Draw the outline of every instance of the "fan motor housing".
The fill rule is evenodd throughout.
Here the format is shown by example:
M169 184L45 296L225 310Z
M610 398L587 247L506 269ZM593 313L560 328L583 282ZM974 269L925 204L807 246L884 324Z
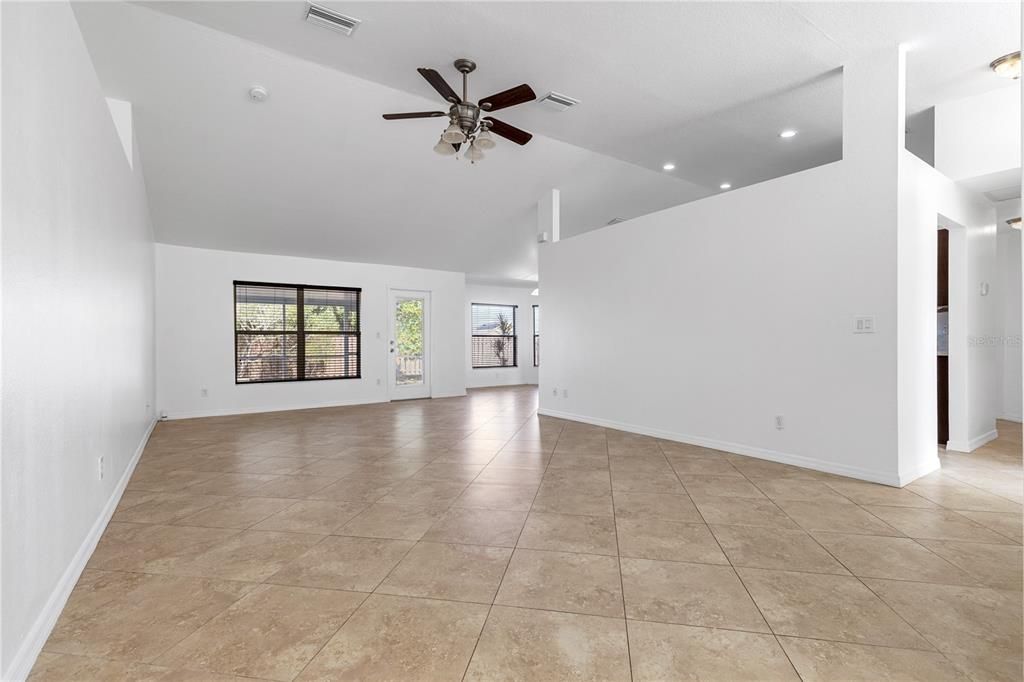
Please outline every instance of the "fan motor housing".
M451 106L450 113L453 120L457 120L460 127L467 135L476 129L480 115L480 109L475 105L467 103L462 103Z

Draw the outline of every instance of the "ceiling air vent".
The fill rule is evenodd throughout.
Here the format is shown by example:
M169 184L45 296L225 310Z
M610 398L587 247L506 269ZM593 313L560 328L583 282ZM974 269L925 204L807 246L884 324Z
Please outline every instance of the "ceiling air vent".
M542 105L550 109L558 111L564 111L578 104L580 100L555 92L550 92L539 100Z
M307 22L339 32L350 36L360 24L361 20L345 15L315 4L310 4L308 8L306 18Z
M615 217L606 223L606 226L609 226L624 222L629 219L621 217Z

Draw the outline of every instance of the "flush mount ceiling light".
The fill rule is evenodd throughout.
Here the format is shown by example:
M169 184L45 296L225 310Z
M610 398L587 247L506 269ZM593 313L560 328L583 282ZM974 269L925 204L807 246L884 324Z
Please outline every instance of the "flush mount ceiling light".
M732 186L730 183L726 182L721 184L720 185L720 189L723 190L727 190L731 188Z
M779 132L779 137L782 138L787 139L795 137L797 135L797 131L792 129L787 129Z
M1006 223L1013 229L1022 230L1022 217L1017 217L1007 220Z
M675 164L671 162L665 162L662 167L664 171L671 171L675 169Z
M1021 52L1017 51L1002 56L991 62L990 67L998 76L1013 79L1019 79L1021 75Z
M468 100L468 75L475 70L477 64L467 59L457 59L453 66L463 75L462 97L454 91L437 71L427 68L417 69L420 74L450 105L448 112L439 111L384 114L384 120L447 117L450 123L441 135L441 139L434 147L434 151L443 156L455 155L463 143L469 143L464 157L474 164L484 158L484 151L496 147L494 134L524 146L533 138L531 134L490 116L480 116L484 112L496 111L534 100L537 96L529 85L523 84L484 98L475 105Z

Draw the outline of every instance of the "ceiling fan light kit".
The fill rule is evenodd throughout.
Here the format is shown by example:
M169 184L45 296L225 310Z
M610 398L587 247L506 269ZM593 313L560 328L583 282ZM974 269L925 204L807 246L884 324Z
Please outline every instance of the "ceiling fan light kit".
M468 77L476 68L476 63L467 59L457 59L453 65L462 75L462 93L461 98L436 70L419 67L418 72L450 105L448 112L414 112L382 115L385 120L397 120L415 118L449 117L449 126L442 132L440 141L434 146L434 151L443 156L456 156L461 144L469 142L464 156L473 164L483 159L485 150L493 149L496 145L493 135L497 135L520 145L526 145L532 138L532 134L490 116L481 116L484 111L488 113L534 100L537 96L529 85L523 84L481 99L475 105L468 99Z

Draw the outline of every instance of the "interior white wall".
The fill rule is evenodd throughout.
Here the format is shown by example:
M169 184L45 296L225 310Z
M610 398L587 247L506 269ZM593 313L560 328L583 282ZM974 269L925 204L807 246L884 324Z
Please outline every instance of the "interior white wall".
M1002 347L1002 364L1000 375L1002 380L1000 418L1021 422L1024 415L1022 404L1022 302L1021 231L1006 228L1005 221L1011 218L1021 216L1021 199L996 203L998 232L997 250L999 278L998 283L1002 329L1000 340Z
M901 471L912 471L934 458L936 435L936 230L940 225L950 230L949 303L949 449L969 452L995 437L995 418L999 408L1001 351L993 341L1000 326L996 265L995 212L991 203L982 196L948 178L909 152L902 153L900 184L899 258L900 265L899 292L900 316L899 362L901 426L900 461Z
M904 483L898 466L897 363L897 205L898 167L903 146L903 54L895 48L848 64L844 72L844 157L842 161L677 207L541 247L540 276L544 286L545 354L540 373L542 412L894 484ZM853 334L854 317L874 316L875 334ZM784 430L775 429L776 414L784 417Z
M935 106L934 123L935 148L934 153L934 167L952 180L972 178L1021 168L1021 94L1019 82L979 95L943 103Z
M431 397L457 396L465 394L464 273L391 266L213 250L158 244L156 248L157 295L157 368L158 408L172 418L178 418L388 401L388 291L392 288L431 291ZM234 280L333 286L362 287L362 379L236 385L234 378L233 285Z
M2 678L9 681L25 678L112 511L151 427L154 414L153 265L152 234L140 165L130 168L72 11L66 3L2 3L3 210L2 283L4 296L2 442ZM98 459L104 457L104 477L99 479Z
M531 296L533 288L490 286L468 283L466 287L464 325L466 342L465 365L465 380L467 388L529 384L538 384L538 368L533 366L533 319L532 305L540 305L540 296ZM518 366L514 367L473 369L472 365L470 341L471 329L471 303L487 303L513 305L517 305L516 329L518 340Z

